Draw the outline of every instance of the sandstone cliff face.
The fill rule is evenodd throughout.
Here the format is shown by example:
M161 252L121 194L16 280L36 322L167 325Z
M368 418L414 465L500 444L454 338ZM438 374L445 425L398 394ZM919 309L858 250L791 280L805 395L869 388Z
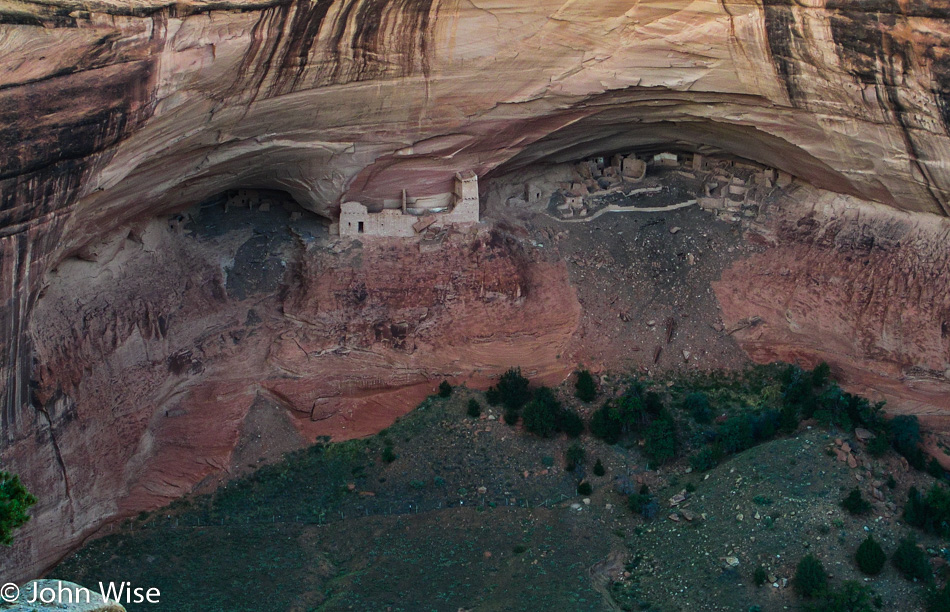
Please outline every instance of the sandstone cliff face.
M405 188L414 196L446 191L454 171L472 169L481 174L615 150L674 146L706 152L724 150L783 169L817 186L909 211L946 215L950 198L950 24L950 5L941 0L738 2L339 0L132 1L0 0L0 264L1 452L47 500L31 527L32 542L2 563L25 577L42 568L105 517L148 506L180 493L227 465L243 415L259 390L303 413L300 430L315 436L311 410L324 395L343 394L372 405L358 390L333 387L358 372L375 381L402 370L407 376L388 385L409 388L436 374L495 370L523 359L552 374L561 340L541 339L522 354L493 359L491 339L547 333L558 339L576 323L576 307L555 266L543 274L519 268L517 252L503 251L511 269L457 255L439 268L413 267L414 254L373 252L362 265L309 269L288 286L267 333L247 332L247 301L228 295L220 266L174 249L159 277L151 253L169 252L166 233L141 230L149 219L187 207L227 188L250 186L285 190L308 209L331 218L344 199L378 203ZM434 318L418 309L446 299L439 285L467 304L503 296L490 306L450 308ZM186 398L196 413L217 414L170 426L161 420ZM450 334L455 319L480 332L441 348L430 334ZM71 302L71 286L102 287L107 299ZM330 372L324 387L300 378L303 355L309 366ZM215 358L247 350L243 365L215 372ZM368 303L351 303L362 291L345 268L364 270ZM400 345L404 331L432 356L424 360ZM929 347L906 358L932 369ZM550 283L551 299L527 291L532 283ZM366 360L352 356L364 343L374 346ZM463 352L465 372L445 368ZM536 305L536 311L511 308L518 299ZM406 269L429 269L413 281ZM428 286L418 301L404 296ZM184 455L200 467L181 468Z

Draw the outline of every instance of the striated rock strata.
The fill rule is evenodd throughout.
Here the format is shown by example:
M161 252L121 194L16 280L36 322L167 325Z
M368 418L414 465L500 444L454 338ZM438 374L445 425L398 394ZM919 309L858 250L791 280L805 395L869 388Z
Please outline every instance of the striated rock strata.
M447 191L455 171L506 172L538 162L632 149L675 148L740 155L789 172L816 186L907 211L946 215L950 190L950 106L949 5L942 0L716 2L367 0L133 0L0 0L0 329L0 454L43 499L21 545L3 560L3 571L32 576L107 517L168 499L228 465L243 417L259 393L291 408L301 432L318 434L320 418L343 419L344 403L323 414L323 399L336 396L392 416L360 390L398 372L406 377L385 383L405 390L435 374L497 369L518 361L554 373L559 343L577 311L557 266L521 266L522 256L502 245L491 265L459 243L450 257L422 258L397 245L365 247L363 268L343 253L304 261L271 308L250 316L249 295L229 294L220 260L170 245L168 234L148 225L149 219L181 211L226 189L244 186L285 190L309 210L332 219L344 199L377 205L406 189L415 197ZM926 369L940 369L926 342L918 355L910 345L880 347ZM805 253L841 249L788 234ZM861 333L841 350L871 350Z

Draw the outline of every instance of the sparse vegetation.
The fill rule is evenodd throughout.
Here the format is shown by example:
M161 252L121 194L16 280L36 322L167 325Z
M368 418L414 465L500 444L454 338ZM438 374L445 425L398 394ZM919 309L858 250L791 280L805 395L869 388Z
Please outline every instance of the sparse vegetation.
M755 570L753 576L753 580L756 586L761 586L765 584L768 580L768 574L764 567L758 566Z
M566 462L566 469L569 471L574 471L576 467L583 464L585 457L585 448L579 443L574 441L568 448L565 454Z
M0 545L9 546L13 543L13 532L27 522L30 518L26 511L38 501L21 483L18 475L13 474L0 470Z
M479 418L481 414L481 406L477 400L473 398L470 398L467 404L467 410L466 412L469 417L475 418Z
M799 562L797 566L793 582L795 590L803 597L808 598L814 597L820 593L825 589L827 582L827 574L820 560L809 554L804 556Z
M386 445L383 450L381 457L384 462L389 463L393 462L398 458L392 446Z
M891 444L896 451L907 459L909 464L919 470L924 469L924 454L920 447L921 439L919 422L916 416L908 415L898 415L889 422Z
M878 575L882 570L886 561L886 555L879 543L874 540L872 535L869 534L856 551L855 558L857 565L862 572L868 575Z
M577 491L578 495L586 496L591 494L593 490L592 486L588 481L583 481L578 484Z
M803 608L809 612L871 612L880 609L881 605L876 605L872 590L867 586L854 581L845 581L840 588L829 588L821 592L816 601L806 604Z
M684 403L684 408L697 423L704 424L708 424L712 422L713 414L709 399L706 393L702 392L693 392L686 396Z
M577 398L586 403L593 401L597 395L595 382L592 375L587 369L578 371L575 383L575 394Z
M599 458L598 458L595 463L593 470L594 475L599 476L603 476L606 474L606 470L603 464Z

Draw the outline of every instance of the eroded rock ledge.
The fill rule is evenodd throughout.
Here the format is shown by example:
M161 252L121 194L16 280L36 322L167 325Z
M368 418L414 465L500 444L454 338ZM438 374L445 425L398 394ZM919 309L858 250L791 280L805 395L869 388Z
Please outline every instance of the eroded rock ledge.
M259 395L299 413L293 431L314 432L317 401L354 373L405 371L404 390L436 373L472 372L520 362L552 374L562 367L556 356L580 315L563 267L484 236L461 236L439 265L398 245L365 247L362 263L346 252L312 258L267 305L251 307L246 296L229 295L223 260L235 259L245 240L208 247L179 241L159 219L235 187L281 189L312 212L331 219L345 199L377 204L406 188L421 196L446 191L456 171L503 174L541 162L564 162L596 153L670 147L705 153L727 152L783 170L818 188L911 212L946 215L950 198L950 58L947 2L702 2L554 1L494 3L429 0L138 1L0 0L0 197L1 452L46 499L24 544L2 562L26 577L45 567L104 519L164 501L228 466L242 418ZM925 297L915 325L926 335L947 319L938 291L939 248L928 258L929 237L894 268L876 241L866 257L875 273L871 294L859 286L865 272L849 265L846 277L857 279L836 311L847 328L881 330L886 346L859 332L834 358L853 369L873 357L937 377L944 334L914 352L918 333L895 323L895 307ZM823 224L840 225L817 212L815 236L775 229L776 247L814 263L815 281L838 283L837 260L865 247L843 227L833 242L821 241ZM719 294L730 316L761 308L776 316L775 325L739 337L754 356L805 354L782 330L776 295L735 296L739 274L724 277ZM814 304L801 303L788 319L819 339L827 324L800 322ZM351 389L345 393L365 411L386 408ZM419 289L433 311L424 314L403 298ZM538 339L517 344L524 355L496 351L508 338ZM326 379L300 380L302 363L327 372ZM460 322L479 332L443 344ZM426 344L428 359L402 345L410 336ZM882 219L868 233L889 235L893 223ZM752 258L750 275L778 264ZM896 277L909 270L925 280L902 283ZM854 316L853 300L872 303ZM811 274L796 267L781 279Z

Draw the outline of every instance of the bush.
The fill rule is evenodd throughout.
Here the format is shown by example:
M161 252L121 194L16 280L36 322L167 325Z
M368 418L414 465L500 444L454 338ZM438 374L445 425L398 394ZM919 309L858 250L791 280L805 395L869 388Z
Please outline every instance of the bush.
M473 398L468 401L467 408L467 416L474 418L478 418L481 414L481 407L478 401Z
M734 454L750 448L754 445L754 438L751 424L751 420L746 414L729 418L719 429L719 441L722 451L726 454Z
M579 465L583 464L585 457L585 450L582 445L577 442L573 442L568 448L565 453L566 463L566 468L568 471L572 471Z
M940 479L944 479L945 475L945 472L942 466L937 459L932 457L927 464L927 472L935 478Z
M796 406L789 404L784 404L780 412L780 417L779 426L780 430L786 433L792 433L796 431L799 425L799 416Z
M805 610L809 612L872 612L881 607L879 599L872 599L872 592L870 587L862 585L854 581L845 581L839 589L830 589L824 592L818 601L804 606Z
M585 481L583 481L578 484L577 489L577 494L586 496L591 494L593 490L591 484Z
M893 418L889 424L891 444L897 452L904 456L912 466L919 470L924 468L924 456L920 448L921 438L919 422L916 416L908 415L900 415Z
M864 500L859 489L856 486L841 503L841 506L851 514L854 515L862 515L867 513L871 510L871 505L868 501Z
M0 471L0 544L7 546L12 545L12 533L28 521L31 517L26 513L29 507L35 504L37 500L22 484L18 476L4 471Z
M573 410L567 407L561 407L557 412L555 416L555 430L559 432L564 432L570 437L575 438L584 432L584 423L580 416Z
M938 589L934 588L930 589L926 596L926 608L927 612L950 612L950 582L947 582L942 589Z
M882 570L886 561L886 555L880 545L869 534L856 551L855 558L858 566L861 571L868 575L878 575Z
M765 584L768 580L768 576L767 572L764 567L758 566L755 570L753 575L753 579L756 586L761 586Z
M589 371L585 369L578 372L575 384L575 394L577 398L584 402L592 402L596 397L596 386L593 377Z
M628 506L632 512L636 513L649 520L654 518L659 510L659 506L645 485L641 488L639 493L632 494L628 496Z
M438 396L441 398L447 398L451 396L453 389L449 382L444 380L439 384L438 391Z
M530 382L521 373L520 368L511 368L501 376L497 384L486 392L486 399L493 405L502 405L507 409L517 412L531 399L531 393L528 387Z
M945 537L950 537L950 490L934 482L925 497L915 487L911 487L908 492L908 498L904 510L904 520L909 524L935 534Z
M397 456L394 451L392 446L386 445L382 453L382 457L383 461L387 463L391 463L396 460Z
M549 437L554 433L556 426L556 415L560 409L560 405L549 388L543 387L535 392L535 396L524 409L523 418L525 427L528 431L542 437Z
M812 372L812 383L814 387L822 387L827 384L830 378L830 365L823 361L816 366Z
M516 426L520 418L520 410L516 408L506 407L503 414L503 418L504 422L510 426Z
M606 470L602 463L600 459L598 458L595 464L593 469L593 473L597 476L603 476L606 474Z
M797 566L793 582L795 590L803 597L809 598L814 596L821 592L826 587L827 581L827 574L821 562L816 558L809 554L802 558Z
M615 418L611 410L611 403L608 401L592 415L590 423L591 434L595 437L601 439L605 442L612 445L619 442L622 432L622 425L619 420Z
M662 464L674 458L676 453L676 433L674 424L671 419L665 418L659 418L652 423L647 429L645 439L644 451L649 458L656 464Z
M711 406L707 395L702 392L695 392L688 395L685 399L683 404L684 408L692 417L697 422L701 424L708 424L712 422L713 414Z
M710 446L706 446L690 457L689 461L692 468L701 472L710 470L718 464L720 457L715 448Z
M927 582L932 581L932 574L928 560L924 552L918 547L915 539L911 537L905 537L900 541L899 545L892 558L893 564L906 579L911 580L915 579Z
M882 435L877 435L867 443L867 450L870 455L875 458L880 458L884 456L891 447L886 436Z

